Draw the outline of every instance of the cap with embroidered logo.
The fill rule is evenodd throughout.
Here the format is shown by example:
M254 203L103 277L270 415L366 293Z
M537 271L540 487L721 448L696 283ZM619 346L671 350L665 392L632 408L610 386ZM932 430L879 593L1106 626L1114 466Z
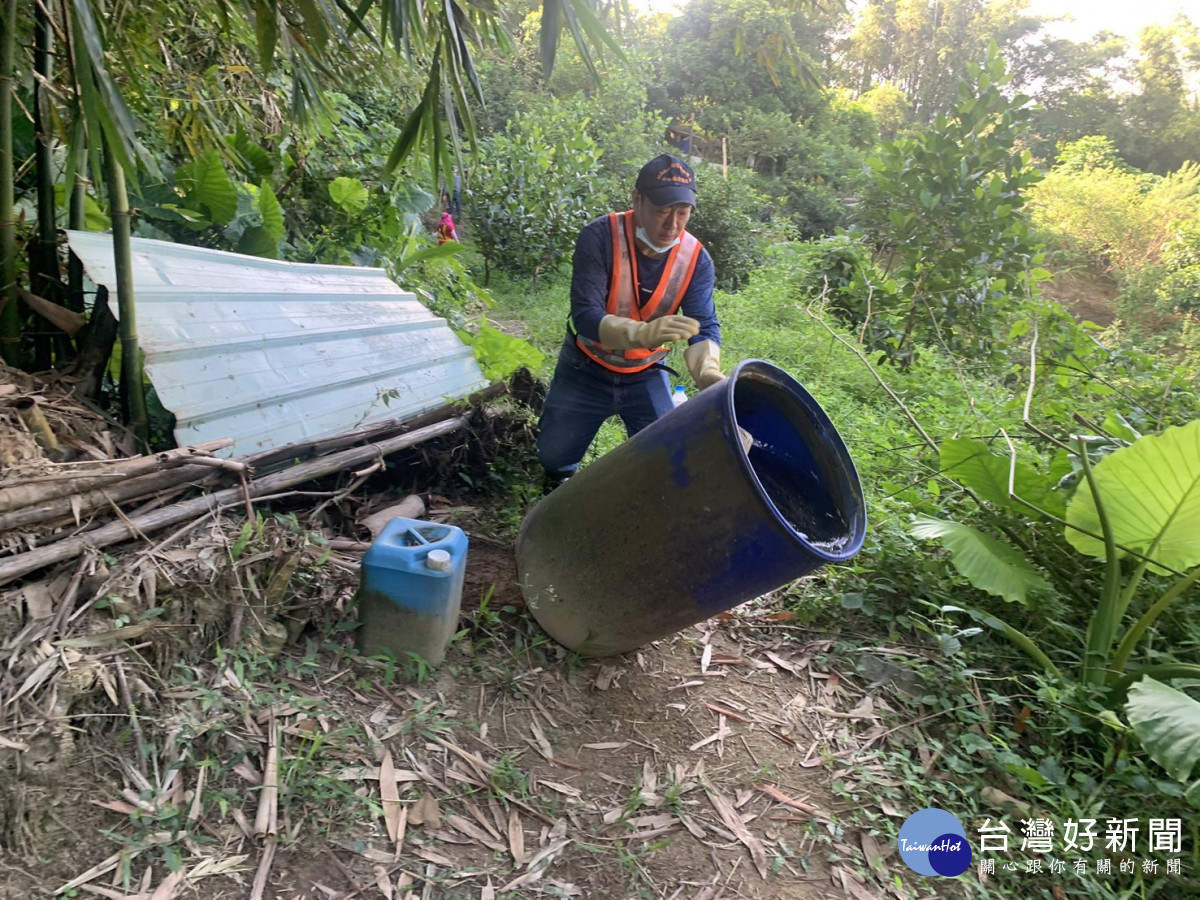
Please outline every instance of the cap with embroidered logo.
M644 165L638 175L634 188L652 204L659 207L669 206L678 203L696 204L696 184L694 172L688 164L677 157L667 154L662 154Z

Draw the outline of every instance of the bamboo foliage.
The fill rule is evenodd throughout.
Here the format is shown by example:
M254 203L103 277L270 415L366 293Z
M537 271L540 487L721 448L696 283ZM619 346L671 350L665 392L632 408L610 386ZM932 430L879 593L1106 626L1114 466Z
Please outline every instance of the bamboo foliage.
M187 8L125 0L42 0L30 5L4 0L0 54L0 263L3 308L0 312L0 357L19 365L22 340L18 310L18 264L14 215L13 98L17 88L36 83L39 166L60 158L62 182L71 189L71 227L80 227L86 172L101 176L113 223L115 267L128 273L130 215L124 187L164 181L163 168L147 145L147 129L160 127L162 109L181 103L180 95L161 92L157 77L187 56L190 40L207 41L208 51L225 63L225 48L240 43L246 50L231 54L229 86L239 77L251 77L264 94L273 92L267 77L280 70L291 78L290 112L297 126L308 122L324 91L358 76L373 52L381 66L391 65L423 77L424 86L409 111L386 171L416 159L428 161L435 183L456 157L461 165L460 145L477 137L470 107L483 98L473 55L483 48L508 49L505 13L490 0L365 0L356 4L328 4L294 0L206 0ZM587 0L545 0L542 50L548 69L562 31L569 32L594 72L594 47L620 52ZM121 309L122 389L132 423L142 434L146 417L131 282L119 276L118 302ZM58 289L57 259L48 252L38 295L81 308L78 265L72 266L70 291ZM227 153L221 122L203 110L203 126L190 134L189 149L197 159L205 141ZM38 189L39 224L49 234L58 223L53 180L43 174ZM29 66L17 49L36 42L41 61ZM249 112L232 89L228 108ZM193 95L181 100L204 108L204 96ZM37 16L38 40L27 42L18 36L33 32Z
M112 153L126 178L137 184L139 168L155 177L161 177L161 170L156 161L139 140L133 116L118 85L109 71L106 50L106 38L90 0L70 0L69 14L62 24L68 27L68 58L76 91L72 99L73 121L82 124L87 145L93 156L92 169L98 172L101 168L95 156L102 146ZM145 35L130 35L130 39L146 38ZM74 174L68 170L68 183ZM71 136L78 140L78 131Z

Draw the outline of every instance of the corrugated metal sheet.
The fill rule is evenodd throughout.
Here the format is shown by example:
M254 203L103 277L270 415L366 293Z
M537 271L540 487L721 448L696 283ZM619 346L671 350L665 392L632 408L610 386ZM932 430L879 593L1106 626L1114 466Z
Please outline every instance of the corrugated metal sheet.
M241 455L343 431L379 420L408 417L470 394L487 384L471 353L446 324L388 278L383 269L290 263L135 237L132 242L137 325L148 376L165 407L177 416L176 439L181 445L229 437L235 441L230 453ZM111 235L69 231L69 242L93 282L109 287L112 311L118 315Z

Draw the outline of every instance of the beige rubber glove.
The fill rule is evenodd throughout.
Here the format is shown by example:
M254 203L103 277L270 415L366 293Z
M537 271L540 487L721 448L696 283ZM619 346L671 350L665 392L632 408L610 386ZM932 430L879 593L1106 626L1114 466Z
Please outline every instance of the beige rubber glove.
M684 353L684 360L691 375L698 389L702 390L726 378L720 370L719 364L720 358L720 347L713 340L704 340L688 347Z
M600 343L613 350L640 349L649 349L658 347L665 343L686 339L698 333L700 324L694 319L680 315L665 316L645 322L614 315L606 315L601 321L599 327Z

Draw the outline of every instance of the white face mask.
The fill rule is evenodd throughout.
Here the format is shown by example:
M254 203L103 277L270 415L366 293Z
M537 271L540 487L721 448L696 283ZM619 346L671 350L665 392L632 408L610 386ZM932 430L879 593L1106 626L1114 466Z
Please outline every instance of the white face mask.
M636 228L635 234L636 238L655 253L665 253L680 243L680 239L677 238L667 245L661 247L654 244L649 238L644 228L640 226Z

